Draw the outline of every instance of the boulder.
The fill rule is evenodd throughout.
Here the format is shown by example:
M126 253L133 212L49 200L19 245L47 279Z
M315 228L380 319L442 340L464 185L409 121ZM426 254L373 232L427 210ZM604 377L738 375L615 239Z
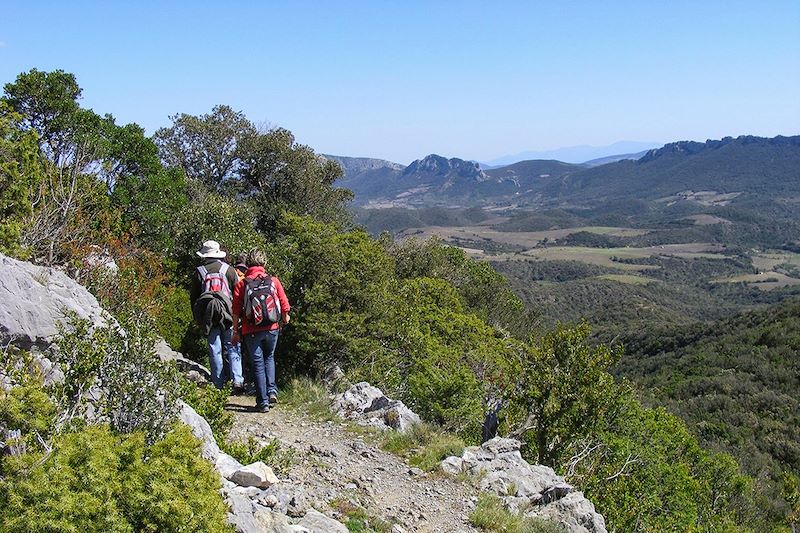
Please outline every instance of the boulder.
M343 524L311 508L300 521L298 525L299 525L307 529L312 533L348 533L348 528Z
M156 354L162 362L174 362L177 368L190 380L196 383L211 383L211 374L208 368L199 363L187 358L179 352L173 350L166 342L163 338L159 338L155 345L155 350Z
M259 461L238 469L232 474L229 479L238 485L245 487L252 487L267 488L275 484L279 483L280 480L275 475L271 468L261 461Z
M231 456L223 452L220 452L215 463L215 468L222 477L230 480L234 473L242 468L244 466Z
M604 517L596 512L594 505L580 492L572 492L549 504L535 508L526 513L526 516L541 518L560 523L566 526L571 533L602 533L606 532Z
M202 456L213 464L216 464L220 454L220 450L216 442L210 426L207 421L203 418L190 406L182 401L179 401L179 419L184 423L189 426L193 434L203 443Z
M256 510L251 500L245 495L230 491L224 491L225 500L229 507L229 512L227 518L228 523L234 526L237 533L262 533L266 530L254 515Z
M374 427L381 429L395 429L402 432L407 431L412 426L420 422L419 416L398 400L392 400L385 396L382 391L366 382L361 382L352 386L344 392L334 397L333 406L334 412L341 417L353 420L362 425Z
M466 448L460 457L450 456L440 463L442 470L451 474L465 472L479 479L479 485L482 490L495 494L502 498L506 506L512 510L527 509L530 516L536 516L563 524L572 532L579 532L606 533L603 517L595 512L594 505L550 468L542 465L532 465L523 459L520 451L521 443L513 439L496 437L480 445Z
M3 272L3 282L0 286L0 344L12 344L26 350L44 351L49 347L58 331L59 324L64 323L66 312L72 312L81 318L90 320L94 325L99 326L107 323L105 315L95 297L85 288L58 269L37 266L30 263L19 261L0 254L0 268Z

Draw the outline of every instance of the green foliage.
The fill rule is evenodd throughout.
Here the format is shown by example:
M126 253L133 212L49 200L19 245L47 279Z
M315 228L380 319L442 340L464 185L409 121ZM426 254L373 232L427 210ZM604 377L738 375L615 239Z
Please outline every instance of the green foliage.
M38 147L36 135L33 131L22 132L14 125L20 120L20 116L11 112L7 104L0 102L0 251L26 259L27 253L22 244L22 233L25 226L25 220L33 214L32 191L36 189L42 178L44 166L38 155Z
M353 533L390 533L392 530L392 524L378 517L372 516L361 506L353 500L347 498L339 497L330 502L331 507L341 514L345 519L344 523L348 530Z
M328 391L325 386L319 381L301 375L292 378L284 387L281 394L281 403L291 408L302 408L304 412L308 413L317 418L322 419L331 419L332 415L330 408L330 399Z
M286 449L282 449L280 443L276 438L267 443L260 443L252 436L248 436L247 441L223 441L221 448L224 452L230 455L242 464L246 465L260 461L270 466L279 475L287 475L290 467L295 462L295 450L292 448Z
M168 257L176 245L175 238L181 213L187 208L189 202L185 178L178 170L161 170L145 176L127 175L117 181L112 194L113 202L122 209L122 220L127 230L134 234L142 246L164 257Z
M763 311L747 313L711 324L649 332L628 336L626 354L618 371L629 377L646 390L648 396L683 418L703 445L732 454L747 473L759 479L758 489L765 499L763 509L776 522L789 512L790 503L780 503L781 472L787 470L796 475L800 470L800 432L800 380L796 353L800 346L800 303L795 299Z
M442 431L435 426L425 423L413 425L407 432L388 432L381 445L383 449L400 456L408 458L409 463L426 471L434 471L440 469L440 462L448 456L460 456L465 446L463 440L456 436Z
M44 387L41 371L27 352L20 352L9 346L0 352L1 358L0 374L11 380L13 387L10 391L0 387L0 436L5 430L17 430L21 432L21 438L29 449L38 449L42 442L50 437L56 414L56 407ZM0 475L3 475L3 455L0 455Z
M452 246L448 246L435 239L423 241L408 239L402 243L383 238L383 243L396 262L398 276L402 279L417 277L431 277L443 279L457 288L466 309L474 313L491 325L508 329L517 335L524 336L530 323L526 314L523 302L513 293L506 279L491 267L488 263L471 260L463 250Z
M223 249L233 256L253 248L264 248L264 237L254 230L253 223L255 214L252 208L215 193L209 193L201 198L195 199L183 210L176 214L174 239L175 245L172 251L172 256L177 266L178 272L188 280L192 274L198 262L196 252L204 241L211 239L220 243Z
M320 221L340 225L347 222L349 218L344 208L344 203L353 197L347 189L333 188L334 181L342 176L342 169L337 163L320 157L308 146L297 144L291 131L281 128L276 128L247 138L242 147L242 158L241 185L257 208L257 227L268 235L272 235L285 211L289 211L302 216L308 216Z
M162 160L170 167L180 168L189 179L200 181L211 190L218 190L226 180L234 177L239 167L241 146L245 139L256 134L256 129L241 112L235 112L229 106L219 105L213 108L210 114L198 116L183 114L170 117L173 123L172 127L159 129L154 136Z
M55 443L52 453L44 456L29 470L14 472L0 482L0 529L7 531L127 532L134 531L205 531L226 532L231 530L225 522L226 508L218 493L219 481L211 466L200 457L200 444L186 427L180 427L168 433L163 439L147 447L143 434L137 433L117 437L105 426L91 426L83 430L62 435Z
M109 418L114 429L126 433L142 431L150 443L160 439L172 424L177 414L178 384L176 375L158 359L154 349L154 339L148 323L143 324L129 317L121 323L124 332L114 325L92 328L89 321L72 317L68 328L63 328L56 340L59 349L57 355L65 376L64 382L58 388L59 409L62 414L58 425L63 426L77 417L87 408L86 392L97 382L101 383L105 391L101 400L93 407Z
M31 167L32 157L24 153L17 161L17 166L24 165L24 173L17 176L9 169L16 192L15 205L25 205L24 196L30 198L32 210L19 221L26 230L21 233L11 225L6 228L10 239L15 231L19 236L20 244L34 260L48 264L63 264L72 262L74 267L97 246L120 234L119 214L111 205L107 193L121 177L154 172L158 167L154 147L137 125L117 126L111 115L99 116L91 110L81 108L77 102L81 93L74 76L63 71L43 72L34 69L18 76L16 81L5 85L3 120L11 117L16 128L38 141L39 171ZM15 112L6 114L7 107Z
M573 457L569 461L570 480L582 487L612 528L627 531L673 530L678 531L743 531L755 528L751 480L741 474L734 460L730 456L705 452L680 420L661 409L646 409L630 396L622 402L619 414L598 432L597 441L585 440L572 446Z
M536 451L538 464L555 465L569 445L591 433L608 416L613 415L617 403L618 387L607 370L621 355L620 350L615 351L603 345L592 347L587 343L589 324L583 323L573 328L561 327L556 331L543 337L538 345L527 346L518 352L511 373L514 384L511 390L512 403L506 413L506 423Z
M225 409L231 390L230 383L220 390L210 385L202 387L187 380L181 380L180 397L208 422L217 441L225 442L234 421L233 414Z
M506 533L563 533L566 529L559 524L538 519L526 518L521 514L509 511L503 504L501 499L496 496L482 493L475 508L469 515L470 524L482 530Z
M287 214L280 222L281 237L268 248L269 269L280 278L287 293L292 299L292 323L283 330L278 348L281 367L296 370L320 367L328 359L342 359L352 345L371 341L367 332L386 311L385 298L393 270L392 262L379 245L362 231L339 233L335 226L323 224L307 218Z

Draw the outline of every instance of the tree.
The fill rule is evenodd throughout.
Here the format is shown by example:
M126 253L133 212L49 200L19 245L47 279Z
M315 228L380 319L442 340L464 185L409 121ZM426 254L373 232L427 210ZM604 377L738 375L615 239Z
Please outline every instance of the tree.
M590 434L615 407L619 390L607 370L621 355L621 350L601 345L592 347L586 342L591 328L584 322L572 328L561 326L554 332L544 336L538 344L531 344L518 351L510 375L514 376L507 424L513 429L511 435L528 441L537 454L539 464L556 465L570 444Z
M32 191L36 190L43 178L44 166L39 156L37 138L35 131L21 131L16 125L20 119L19 115L12 112L5 103L0 102L0 251L24 257L28 254L23 246L22 233L24 223L33 213L33 204Z
M19 175L14 179L15 187L26 189L31 208L23 221L26 231L18 238L34 260L47 264L62 263L87 254L91 248L119 232L119 216L108 200L108 194L120 178L128 176L142 177L160 169L154 144L145 137L142 128L134 124L118 127L110 114L100 116L91 110L81 108L78 102L82 92L74 76L61 70L44 72L34 69L18 76L15 82L6 84L2 104L13 112L3 112L7 120L13 120L13 127L34 137L38 144L40 171ZM41 178L28 179L35 175Z
M31 129L37 133L42 151L52 161L59 161L67 150L76 117L80 110L78 102L82 92L73 74L58 70L49 73L33 69L27 73L20 74L14 83L5 84L5 100L13 110L20 114L20 122L25 129Z
M238 175L241 157L240 148L243 141L256 134L256 127L240 112L235 112L227 105L216 105L210 114L198 116L182 114L171 117L173 124L170 128L160 128L153 137L158 148L160 157L165 165L182 168L189 179L197 180L203 183L212 190L219 190L225 181Z
M276 222L284 211L290 211L296 214L312 217L317 220L341 225L350 218L343 205L353 196L349 190L333 188L333 184L343 173L338 163L321 158L309 147L296 143L291 131L281 128L277 128L248 138L242 149L243 158L241 176L245 189L245 195L258 205L258 228L267 233L274 231Z

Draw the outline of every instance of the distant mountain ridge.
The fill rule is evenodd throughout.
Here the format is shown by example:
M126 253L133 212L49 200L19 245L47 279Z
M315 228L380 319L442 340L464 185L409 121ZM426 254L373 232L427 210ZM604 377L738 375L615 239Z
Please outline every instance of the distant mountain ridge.
M648 151L638 158L615 156L616 161L588 166L549 160L524 161L483 171L477 163L456 158L449 159L433 154L404 166L384 160L330 156L345 167L345 177L336 183L355 192L355 205L378 207L493 207L514 207L533 209L544 207L576 207L589 208L628 199L638 202L654 202L651 207L659 209L676 204L718 205L758 203L785 210L800 211L800 136L767 138L743 136L704 142L678 141Z
M527 151L512 155L507 155L484 162L489 166L494 167L512 164L524 160L556 160L568 163L578 164L619 154L633 154L662 146L662 143L631 141L621 141L605 146L599 146L581 145L550 150Z

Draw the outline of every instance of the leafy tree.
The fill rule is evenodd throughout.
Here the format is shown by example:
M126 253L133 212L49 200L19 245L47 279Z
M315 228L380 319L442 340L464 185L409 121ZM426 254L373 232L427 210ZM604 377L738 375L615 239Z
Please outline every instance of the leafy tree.
M103 235L119 235L119 217L107 199L107 193L121 177L156 172L159 166L154 145L145 137L142 129L134 124L121 127L116 125L112 115L99 116L91 110L81 108L78 102L82 92L74 76L63 71L44 72L34 69L18 76L15 82L6 84L3 102L15 113L3 115L14 119L16 127L25 132L35 133L42 159L41 179L17 179L17 187L27 188L32 210L23 222L27 229L20 237L34 260L48 264L69 262L72 257L81 258L90 253L92 245L104 243Z
M189 202L185 177L178 169L156 171L142 176L131 174L124 175L117 183L112 194L113 203L122 209L122 220L126 230L132 234L141 245L165 258L173 254L176 246L176 235L181 231L178 225L184 215L188 215Z
M581 486L596 505L611 527L623 531L761 531L769 528L756 518L752 498L752 480L742 475L733 457L704 451L680 419L661 409L645 409L628 390L619 397L619 413L599 423L596 433L572 443L564 460L566 473L571 482Z
M320 221L341 224L350 219L344 208L344 203L353 197L346 189L333 189L333 182L342 176L342 170L338 163L319 158L309 146L297 144L291 132L282 128L277 128L248 138L242 149L242 160L241 179L246 188L245 193L257 206L257 223L260 230L267 233L272 232L284 211L290 211L299 215L310 216Z
M517 352L510 375L513 382L511 389L511 403L506 422L512 430L511 434L525 439L536 451L538 464L556 465L570 444L590 434L616 407L618 388L607 370L621 355L621 351L602 345L591 347L587 341L590 329L587 323L582 323L573 328L560 327L554 332L544 336L538 344L532 344Z
M82 90L78 85L74 75L60 70L45 72L33 69L27 73L20 74L14 82L5 85L5 102L20 115L23 128L37 132L42 152L52 161L57 162L62 160L69 148L75 128L76 117L80 111L78 101L81 96Z
M212 190L219 190L225 181L238 175L241 159L241 144L248 138L256 134L256 129L248 119L240 112L235 112L227 105L216 105L210 114L198 116L182 114L171 117L173 123L172 127L159 129L154 136L162 161L168 166L181 168L189 179L198 180Z
M5 103L0 102L0 251L25 258L28 254L23 246L23 230L26 222L33 214L35 197L33 193L42 181L45 167L38 154L38 145L35 131L21 131L15 126L20 119L20 115L13 113Z

